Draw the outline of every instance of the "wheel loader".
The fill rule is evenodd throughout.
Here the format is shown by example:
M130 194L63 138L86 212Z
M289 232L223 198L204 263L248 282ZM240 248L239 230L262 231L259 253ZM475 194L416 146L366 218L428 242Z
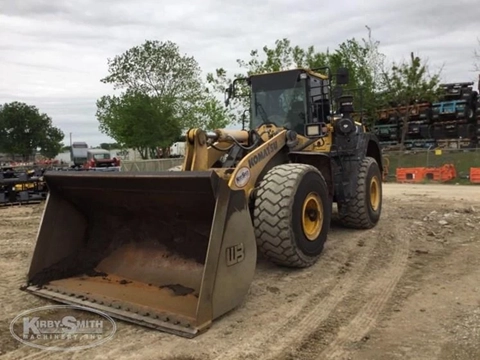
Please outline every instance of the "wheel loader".
M44 176L49 192L24 290L63 303L80 305L102 311L116 318L189 338L206 331L216 319L242 304L247 294L255 272L258 251L279 267L306 268L316 263L322 252L330 226L333 204L337 205L340 223L351 228L366 229L374 227L380 219L382 204L382 159L378 141L361 123L352 121L353 102L351 97L342 96L341 85L348 82L348 71L342 70L335 74L337 86L333 88L329 69L299 69L261 74L234 81L226 91L226 104L239 96L239 85L242 80L250 95L249 127L240 129L220 129L209 131L190 129L185 136L186 152L182 166L162 172L73 173L47 172Z

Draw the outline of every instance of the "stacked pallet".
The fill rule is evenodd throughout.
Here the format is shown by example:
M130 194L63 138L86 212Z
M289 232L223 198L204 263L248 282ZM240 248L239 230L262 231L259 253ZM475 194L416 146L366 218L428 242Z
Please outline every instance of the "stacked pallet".
M408 127L405 139L405 148L430 148L434 147L447 148L471 148L477 146L480 135L480 111L476 111L480 108L480 102L477 91L473 89L473 81L472 82L441 84L443 92L439 102L431 104L426 102L408 106L387 108L378 111L374 129L383 147L394 147L400 144L403 126L403 120L408 114Z
M415 105L387 108L377 111L377 120L373 130L377 135L381 143L384 147L393 146L397 146L401 141L403 125L403 119L408 115L409 120L408 127L405 139L405 144L407 148L412 147L428 147L435 144L435 140L432 136L430 127L432 120L431 103L420 103Z
M432 110L434 123L433 127L434 137L438 143L439 147L460 148L474 147L477 143L477 135L478 125L477 127L478 92L473 90L473 82L464 83L446 84L442 85L443 89L443 95L440 102L432 104Z

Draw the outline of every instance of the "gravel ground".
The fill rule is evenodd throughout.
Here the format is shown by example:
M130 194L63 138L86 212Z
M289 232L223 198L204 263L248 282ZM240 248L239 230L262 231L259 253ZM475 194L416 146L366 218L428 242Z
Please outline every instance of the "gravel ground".
M352 231L344 229L334 222L322 257L314 267L299 271L287 271L259 258L255 278L245 302L238 308L215 322L210 330L196 338L190 340L152 330L121 321L117 322L118 329L113 339L97 347L72 353L44 351L23 345L12 337L9 330L10 321L23 310L54 303L19 290L25 279L34 245L43 205L0 208L0 300L2 304L0 336L0 359L132 359L277 359L345 359L364 360L413 359L472 360L480 357L480 188L471 186L384 184L384 214L377 227L367 231Z

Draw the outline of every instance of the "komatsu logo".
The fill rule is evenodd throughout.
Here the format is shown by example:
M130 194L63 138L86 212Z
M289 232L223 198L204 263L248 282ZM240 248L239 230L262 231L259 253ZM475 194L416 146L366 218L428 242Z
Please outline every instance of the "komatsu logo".
M276 151L278 148L278 142L276 141L270 144L264 149L257 154L250 158L248 162L249 167L252 168L259 162L263 160L268 157L271 153Z

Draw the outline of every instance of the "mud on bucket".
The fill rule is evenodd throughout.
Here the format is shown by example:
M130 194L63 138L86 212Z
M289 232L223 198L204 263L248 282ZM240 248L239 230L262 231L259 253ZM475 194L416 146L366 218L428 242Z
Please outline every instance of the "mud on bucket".
M50 190L41 223L35 250L30 266L27 291L64 303L77 304L101 310L114 317L191 338L208 327L213 320L240 304L246 295L254 274L256 261L256 247L253 229L244 192L230 190L224 180L219 178L215 172L100 173L69 173L51 172L45 174L45 180Z

